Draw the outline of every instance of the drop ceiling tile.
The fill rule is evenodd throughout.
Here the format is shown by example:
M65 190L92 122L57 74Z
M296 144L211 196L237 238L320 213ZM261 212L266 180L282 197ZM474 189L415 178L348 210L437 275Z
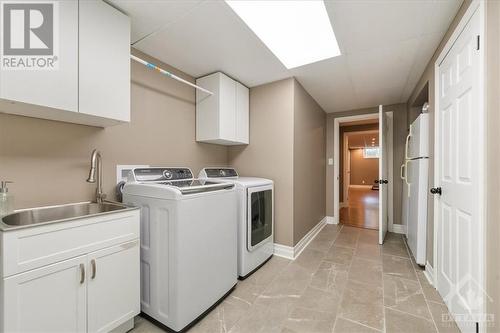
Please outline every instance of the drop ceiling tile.
M342 51L347 54L353 53L359 51L387 47L396 43L421 36L425 24L424 17L431 12L432 1L400 1L396 0L390 1L356 0L350 1L326 1L325 3L335 33Z
M111 4L119 8L130 16L131 20L131 41L133 43L160 28L165 27L179 19L181 19L188 13L205 0L170 0L166 1L150 0L108 0Z
M404 90L400 99L401 102L406 102L410 96L421 77L427 66L443 37L444 33L433 33L420 38L419 45L415 61L410 71L407 82L405 86Z
M184 19L173 23L163 30L141 41L135 45L138 49L159 59L196 77L202 76L220 70L231 76L250 87L291 76L281 63L263 44L258 38L223 1L209 1L202 4L188 14Z
M365 51L354 54L348 56L348 63L357 98L362 107L399 102L400 98L405 86L418 49L419 41L418 37L386 48Z
M461 6L463 2L462 0L441 0L437 1L433 1L432 6L432 11L428 12L422 19L423 19L425 23L422 32L423 35L435 33L440 32L446 32L449 26L456 15Z
M357 100L355 95L353 86L348 69L346 56L341 56L318 62L291 70L291 72L297 79L316 100L326 112L332 112L346 110L353 107L353 101Z

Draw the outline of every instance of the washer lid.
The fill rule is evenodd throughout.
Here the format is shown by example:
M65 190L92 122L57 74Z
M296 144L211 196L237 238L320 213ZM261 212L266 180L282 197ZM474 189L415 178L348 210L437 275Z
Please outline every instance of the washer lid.
M175 187L183 194L190 194L204 192L226 189L229 189L235 186L231 183L210 182L212 181L195 179L191 179L189 180L180 180L164 182L157 182L156 184L171 186Z

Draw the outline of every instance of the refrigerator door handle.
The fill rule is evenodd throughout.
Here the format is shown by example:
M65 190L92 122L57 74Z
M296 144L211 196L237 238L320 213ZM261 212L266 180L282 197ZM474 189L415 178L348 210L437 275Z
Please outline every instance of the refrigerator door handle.
M404 166L405 174L403 179L404 179L406 184L409 186L410 186L410 183L408 181L407 173L409 160L406 160L404 164Z
M409 133L406 138L405 145L405 159L408 160L409 158L408 154L409 146L409 140L411 136L411 127L410 125L410 129Z
M407 163L403 163L400 168L400 178L403 180L405 180L406 176L406 166L405 164Z
M407 191L407 196L410 197L410 191L411 183L408 182L408 177L407 173L409 160L406 160L404 164L404 168L405 172L404 180L408 188Z

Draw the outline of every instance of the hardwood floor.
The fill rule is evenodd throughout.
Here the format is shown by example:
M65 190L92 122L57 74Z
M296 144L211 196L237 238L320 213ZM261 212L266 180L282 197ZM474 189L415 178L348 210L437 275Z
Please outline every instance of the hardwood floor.
M368 188L357 188L349 187L349 200L348 207L344 207L340 209L340 222L345 225L378 230L379 216L378 218L379 200L378 198L379 192Z

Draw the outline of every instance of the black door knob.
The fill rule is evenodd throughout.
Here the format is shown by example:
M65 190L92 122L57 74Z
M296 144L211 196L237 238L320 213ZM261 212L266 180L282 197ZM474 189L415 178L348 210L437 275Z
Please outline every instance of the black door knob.
M437 194L442 195L442 191L441 187L433 187L435 188L431 188L430 191L433 194Z
M375 180L374 181L375 184L379 184L380 181L377 179Z
M388 180L381 180L380 182L383 184L388 184Z

